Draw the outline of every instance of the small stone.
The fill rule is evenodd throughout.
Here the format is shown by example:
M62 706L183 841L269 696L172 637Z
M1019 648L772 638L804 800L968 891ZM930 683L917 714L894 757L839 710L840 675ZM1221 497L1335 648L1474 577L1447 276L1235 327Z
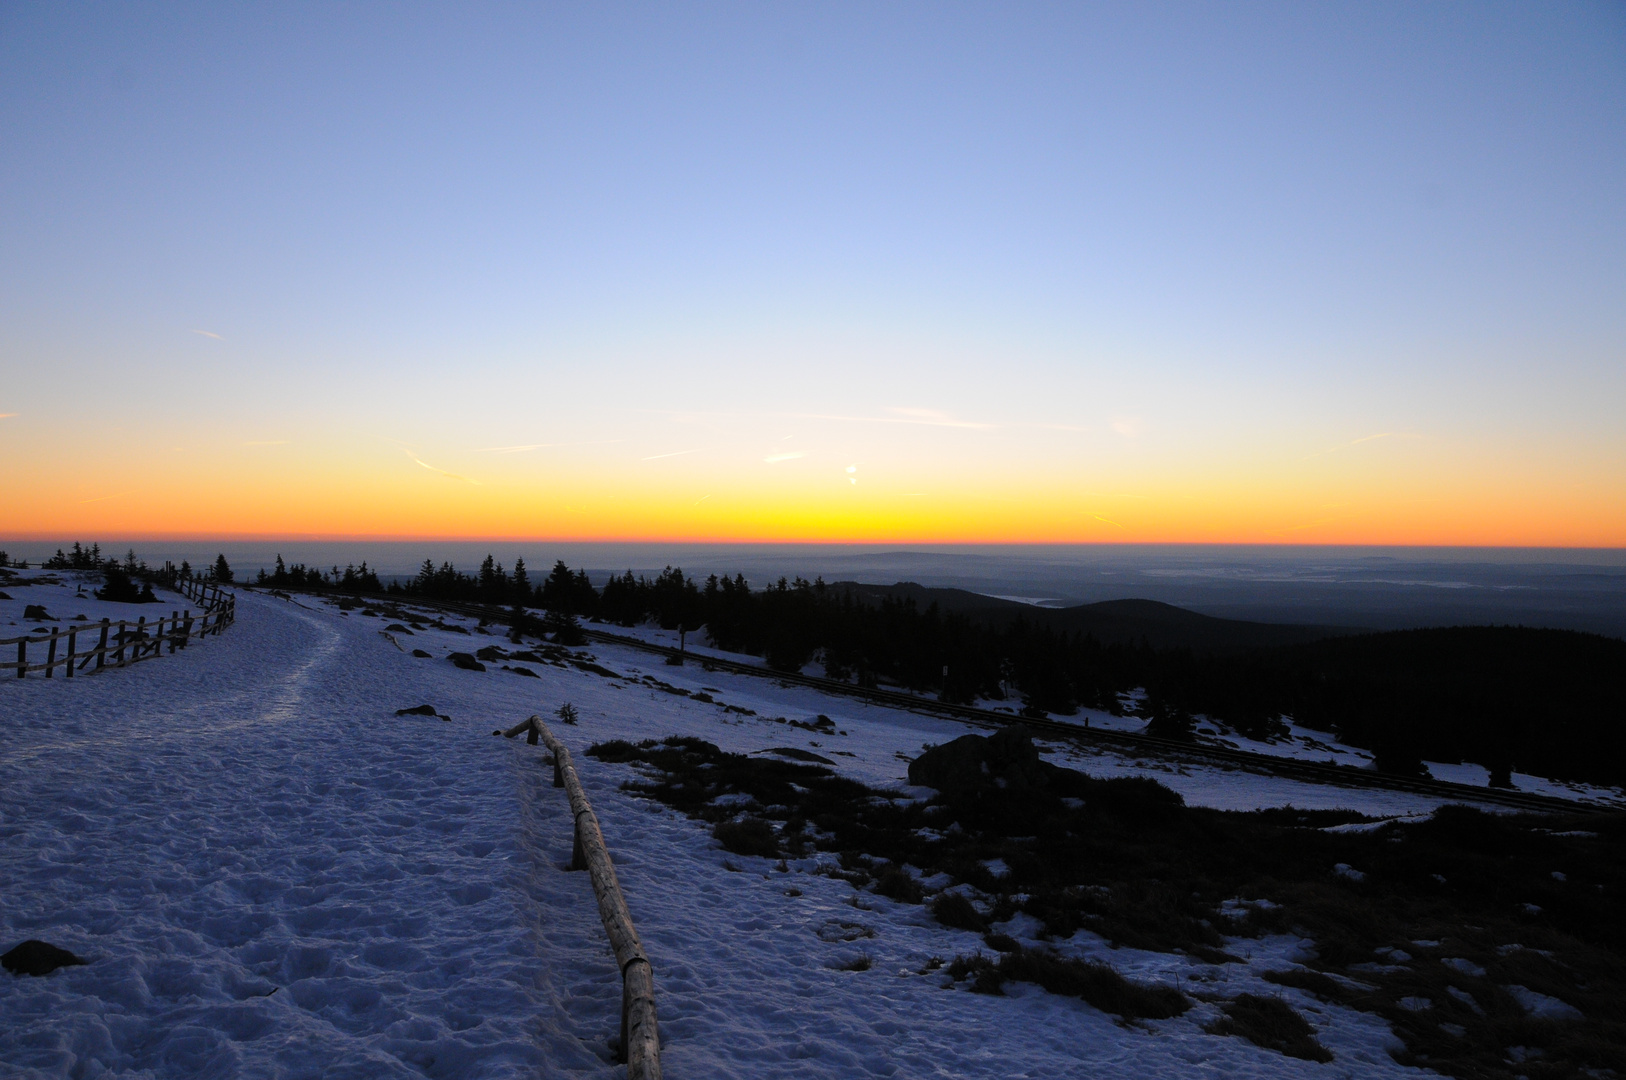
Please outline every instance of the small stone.
M485 665L476 660L474 656L463 652L456 652L449 654L448 659L459 669L483 672L486 671Z

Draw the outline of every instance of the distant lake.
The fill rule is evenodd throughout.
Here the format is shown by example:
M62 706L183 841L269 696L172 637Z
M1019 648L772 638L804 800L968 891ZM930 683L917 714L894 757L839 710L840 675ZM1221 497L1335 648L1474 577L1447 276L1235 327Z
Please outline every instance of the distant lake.
M412 576L425 559L473 572L488 553L509 569L521 557L535 580L559 560L588 571L595 583L626 570L649 575L674 565L694 577L741 573L758 588L785 576L886 584L905 581L1063 605L1126 598L1147 598L1229 618L1384 628L1430 625L1509 623L1585 630L1626 637L1626 549L1586 549L1266 546L1262 545L958 545L650 543L646 542L366 541L101 541L104 554L133 550L150 564L185 561L205 567L222 553L241 578L272 567L279 552L287 562L327 568L366 562L385 578ZM33 564L73 541L0 541L0 549Z

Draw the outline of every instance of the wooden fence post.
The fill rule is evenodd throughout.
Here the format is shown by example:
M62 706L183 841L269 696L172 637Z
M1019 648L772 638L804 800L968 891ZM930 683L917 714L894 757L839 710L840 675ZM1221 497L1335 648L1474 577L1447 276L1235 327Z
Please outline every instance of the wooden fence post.
M45 678L49 679L52 677L57 649L57 635L54 631L49 639L47 659L47 663L45 669Z
M25 677L26 667L26 639L19 639L17 645L17 653L18 663L17 678L21 679Z
M100 635L95 665L97 670L101 669L104 665L108 639L110 620L104 617L101 622Z
M528 721L554 756L556 773L562 777L572 809L575 827L573 864L589 871L603 924L623 978L621 1033L621 1053L627 1065L628 1080L662 1080L658 1027L656 1018L652 970L632 922L596 818L571 761L568 749L549 731L538 715Z
M72 678L75 670L76 642L77 627L69 630L68 639L67 657L65 678Z

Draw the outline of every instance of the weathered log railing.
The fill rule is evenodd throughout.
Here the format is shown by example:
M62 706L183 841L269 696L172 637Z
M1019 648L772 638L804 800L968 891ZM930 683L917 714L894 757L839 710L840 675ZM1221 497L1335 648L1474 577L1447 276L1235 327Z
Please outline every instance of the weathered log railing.
M658 1080L662 1077L652 971L632 921L597 820L571 760L568 749L551 732L538 715L497 734L511 738L528 731L528 743L535 745L540 739L554 756L554 787L565 787L574 817L573 869L588 869L601 918L623 978L621 1047L626 1059L628 1080Z
M224 591L217 584L198 578L177 578L171 587L201 604L207 610L213 611L223 608L234 610L235 604L235 595Z
M43 672L45 678L52 678L54 669L61 667L68 679L94 662L93 672L107 666L122 667L163 654L166 643L171 654L186 646L192 639L218 633L235 620L235 596L199 582L181 581L175 588L203 605L197 617L191 610L173 611L168 618L161 616L150 624L144 615L135 621L102 619L99 623L87 622L55 629L50 632L0 640L0 651L15 645L16 660L0 662L0 671L15 670L17 678L24 678L28 672ZM45 661L30 663L28 656L31 646L43 646ZM96 645L82 652L77 649L82 635L96 635Z

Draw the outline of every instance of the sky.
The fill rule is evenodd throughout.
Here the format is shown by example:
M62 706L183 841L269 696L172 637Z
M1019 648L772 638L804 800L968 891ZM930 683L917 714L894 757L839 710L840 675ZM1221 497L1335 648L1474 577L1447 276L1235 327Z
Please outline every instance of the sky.
M986 543L1191 543L1626 546L1626 4L1073 4L49 5L0 2L0 533L3 537L414 537Z

